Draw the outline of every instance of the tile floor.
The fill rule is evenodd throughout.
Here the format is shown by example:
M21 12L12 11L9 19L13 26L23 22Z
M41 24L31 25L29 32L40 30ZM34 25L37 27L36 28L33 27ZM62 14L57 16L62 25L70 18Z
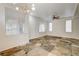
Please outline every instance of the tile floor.
M49 36L47 35L42 37L31 39L30 38L30 43L22 46L16 47L22 50L20 50L20 51L13 54L10 56L79 56L79 39L69 38L61 37L53 36Z

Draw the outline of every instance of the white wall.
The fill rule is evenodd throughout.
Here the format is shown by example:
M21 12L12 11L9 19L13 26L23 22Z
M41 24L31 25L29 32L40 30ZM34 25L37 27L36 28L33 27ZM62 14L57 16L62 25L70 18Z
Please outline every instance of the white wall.
M64 30L67 30L65 28L66 20L65 19L62 19L58 20L52 20L53 26L53 31L51 32L46 33L49 35L56 36L65 37L74 38L78 38L79 40L79 19L73 19L72 22L72 32L70 33L68 33Z
M30 39L42 36L46 34L46 32L44 32L40 33L39 30L39 26L40 24L44 24L46 29L46 21L45 21L39 17L34 16L30 15L29 16L29 30L30 34L29 32L30 38Z
M4 7L0 5L0 51L10 48L20 45L22 45L29 42L28 35L24 34L12 35L6 35L5 28L5 19L6 21L5 16L5 8ZM18 15L17 14L17 16L18 16Z
M29 43L29 39L35 38L38 37L45 35L45 33L40 33L38 32L39 24L42 23L46 24L46 22L44 22L41 18L33 16L28 15L24 16L20 14L22 13L19 13L13 10L6 9L2 6L0 4L0 51L2 51L16 46L23 45L27 43ZM8 19L20 20L20 22L23 22L24 23L24 27L25 29L24 33L13 35L6 35L5 29L5 25L7 24L5 24ZM22 16L23 16L23 17L22 18ZM18 18L19 18L20 19L18 19ZM5 20L6 20L6 21L5 22Z

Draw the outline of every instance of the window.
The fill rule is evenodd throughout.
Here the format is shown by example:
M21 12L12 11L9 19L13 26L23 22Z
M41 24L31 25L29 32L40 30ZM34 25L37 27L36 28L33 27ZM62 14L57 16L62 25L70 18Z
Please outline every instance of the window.
M49 30L51 33L52 29L52 23L49 23Z
M18 34L18 29L17 24L6 24L6 34L12 35L13 34Z
M72 32L72 20L66 20L66 32Z
M6 23L6 34L8 35L12 35L20 33L19 32L18 24L14 21L12 20L7 20Z
M45 32L45 25L44 24L40 24L39 27L39 32Z

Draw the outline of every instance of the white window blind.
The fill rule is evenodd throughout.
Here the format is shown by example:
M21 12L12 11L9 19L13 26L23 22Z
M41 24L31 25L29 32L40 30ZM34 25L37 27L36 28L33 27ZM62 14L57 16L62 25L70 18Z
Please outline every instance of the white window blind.
M39 27L39 32L45 32L45 25L44 24L40 24Z
M72 32L72 20L66 20L66 32Z
M6 24L6 34L10 35L14 34L18 34L19 33L18 29L17 24Z
M52 23L49 23L49 30L51 33L52 29Z
M19 28L18 23L14 20L7 20L6 23L6 34L8 35L12 35L20 33L19 32Z

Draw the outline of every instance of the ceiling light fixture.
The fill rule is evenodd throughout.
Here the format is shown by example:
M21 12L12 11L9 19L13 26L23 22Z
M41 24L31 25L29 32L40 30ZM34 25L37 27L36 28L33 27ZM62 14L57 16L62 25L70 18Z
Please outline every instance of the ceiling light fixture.
M23 5L19 5L19 7L17 6L15 7L17 11L18 11L24 14L27 14L31 12L36 10L35 5L36 4L32 4L29 8L29 6L25 4Z
M32 8L31 8L34 12L35 10L35 4L32 4Z
M16 7L16 10L19 10L19 7Z
M32 10L35 11L35 7L32 7Z

